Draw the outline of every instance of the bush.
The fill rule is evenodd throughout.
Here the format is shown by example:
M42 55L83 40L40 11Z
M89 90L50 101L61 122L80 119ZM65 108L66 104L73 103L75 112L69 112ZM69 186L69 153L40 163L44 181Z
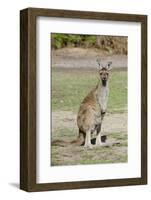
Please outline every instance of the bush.
M101 36L89 35L71 34L53 33L51 38L52 44L52 48L57 49L63 48L66 47L73 47L92 48L97 48L110 53L121 54L127 54L127 37L117 36Z

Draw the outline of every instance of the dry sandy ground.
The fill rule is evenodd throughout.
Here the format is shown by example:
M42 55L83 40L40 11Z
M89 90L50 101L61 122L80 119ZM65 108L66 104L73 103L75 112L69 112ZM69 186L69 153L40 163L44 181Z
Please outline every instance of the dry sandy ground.
M127 132L127 113L121 113L109 114L107 113L104 118L102 125L102 129L103 133L108 134L115 132ZM76 114L73 113L69 111L61 111L57 112L53 112L52 115L52 132L53 132L60 127L62 128L77 129L78 132L78 130L76 122Z
M112 61L112 65L113 69L125 69L127 66L127 55L119 55L121 54L116 55L112 55L106 54L103 52L97 49L91 49L73 48L62 48L64 49L54 50L52 52L52 65L53 67L66 68L90 68L95 69L97 65L96 60L98 58L102 60L102 63L105 63L109 61Z

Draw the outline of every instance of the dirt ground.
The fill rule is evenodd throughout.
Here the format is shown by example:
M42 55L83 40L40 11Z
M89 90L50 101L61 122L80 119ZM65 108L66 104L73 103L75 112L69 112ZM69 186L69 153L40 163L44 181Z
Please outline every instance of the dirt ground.
M102 125L102 132L106 134L109 134L113 132L126 132L127 130L127 113L117 113L113 114L107 113L104 118ZM77 134L78 132L78 130L76 120L76 114L69 111L59 111L57 112L53 112L52 115L52 132L55 132L55 130L61 127L62 128L68 128L77 130Z
M97 58L101 59L102 63L105 63L109 61L112 61L112 65L113 69L118 68L123 69L127 67L127 55L123 55L119 54L115 55L106 54L106 53L101 51L97 49L91 49L73 48L62 48L64 49L53 50L52 53L52 57L53 57L52 61L52 65L53 67L66 68L92 68L96 69L96 60Z

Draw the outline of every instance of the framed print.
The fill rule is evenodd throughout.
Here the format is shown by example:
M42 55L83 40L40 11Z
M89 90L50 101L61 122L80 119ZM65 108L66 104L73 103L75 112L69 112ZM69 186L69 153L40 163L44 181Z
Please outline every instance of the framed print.
M109 13L80 11L46 9L34 8L28 8L20 11L20 188L26 191L38 191L103 187L147 184L147 15Z

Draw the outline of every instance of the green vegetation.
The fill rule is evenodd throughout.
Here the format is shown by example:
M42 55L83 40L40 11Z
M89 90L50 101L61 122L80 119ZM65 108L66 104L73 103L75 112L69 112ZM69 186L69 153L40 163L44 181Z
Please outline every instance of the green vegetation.
M98 81L96 75L96 71L89 71L77 69L62 70L58 70L54 68L52 68L52 111L72 111L77 113L80 104L83 99L88 93L89 91L95 87ZM123 112L127 111L127 72L125 71L114 71L111 73L110 84L110 92L108 106L108 112L112 113L113 112Z
M95 45L96 41L96 36L83 35L67 34L55 33L57 34L52 34L52 37L53 47L57 49L60 48L67 47L65 46L72 47L79 47L77 46L86 47L93 47L91 46Z
M54 49L58 49L66 47L73 47L92 48L97 48L107 52L111 54L127 54L127 37L118 36L101 36L89 35L71 34L54 33L52 34L51 35L52 46Z

